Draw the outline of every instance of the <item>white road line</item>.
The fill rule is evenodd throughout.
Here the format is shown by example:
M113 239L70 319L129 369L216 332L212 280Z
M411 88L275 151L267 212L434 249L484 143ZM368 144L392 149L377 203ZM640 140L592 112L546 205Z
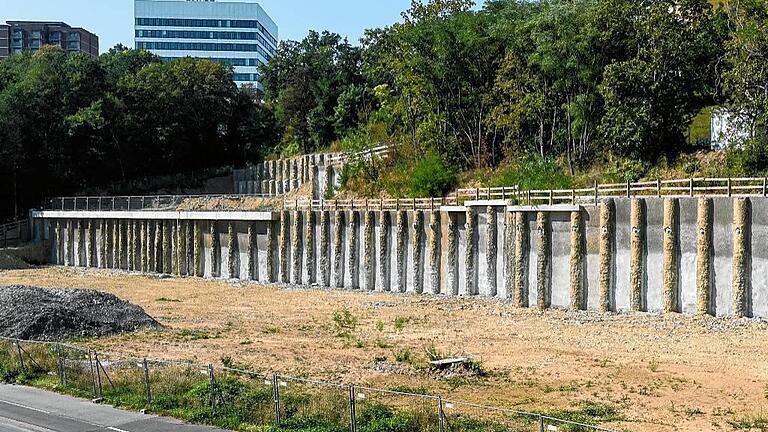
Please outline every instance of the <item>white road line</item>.
M111 430L115 432L130 432L128 431L113 427L107 427L108 430Z
M0 403L18 407L29 410L49 415L52 413L50 412L36 408L20 404L0 399Z

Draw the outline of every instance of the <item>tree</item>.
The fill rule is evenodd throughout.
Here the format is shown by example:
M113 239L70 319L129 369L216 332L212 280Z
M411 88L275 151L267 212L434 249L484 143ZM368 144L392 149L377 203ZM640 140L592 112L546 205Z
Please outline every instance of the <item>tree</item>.
M284 148L293 149L288 153L297 151L308 152L327 146L344 135L357 123L358 115L357 110L363 106L365 96L361 68L361 51L336 33L310 31L307 37L300 42L290 41L282 42L271 61L260 70L266 100L274 106L276 119L282 131Z
M605 3L600 13L613 18L618 10L626 14L617 27L607 27L606 32L624 40L620 50L626 53L624 58L617 59L606 67L600 90L607 106L600 128L607 143L618 153L648 160L663 154L672 155L684 144L684 133L692 118L705 106L714 100L719 73L717 67L723 56L723 36L716 26L712 7L706 0L670 0L650 2L631 0L612 0ZM604 20L612 24L617 22L614 18Z

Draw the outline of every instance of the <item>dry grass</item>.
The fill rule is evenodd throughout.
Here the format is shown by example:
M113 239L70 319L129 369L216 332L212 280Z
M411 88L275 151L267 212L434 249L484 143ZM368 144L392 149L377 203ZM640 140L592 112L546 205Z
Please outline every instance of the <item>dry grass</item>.
M223 357L262 370L384 387L434 392L454 398L528 410L563 410L578 407L584 400L616 406L627 421L611 423L611 427L633 431L678 431L731 430L739 419L750 418L768 410L765 382L768 377L768 352L765 348L768 325L758 322L732 322L681 317L666 318L649 315L611 316L553 311L542 314L493 301L331 291L292 290L196 279L162 279L100 271L51 268L0 272L0 283L60 287L92 288L107 291L140 305L169 329L164 332L131 335L85 342L102 350L152 357L217 362ZM479 360L486 377L436 375L422 368L428 348L451 354L464 354Z

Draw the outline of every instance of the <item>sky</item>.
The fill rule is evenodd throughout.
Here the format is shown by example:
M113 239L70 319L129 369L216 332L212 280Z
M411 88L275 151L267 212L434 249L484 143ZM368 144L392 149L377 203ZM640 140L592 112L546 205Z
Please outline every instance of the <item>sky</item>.
M295 40L302 39L310 29L333 31L349 38L350 42L357 43L366 28L381 27L399 21L401 12L409 8L411 0L260 0L260 4L279 26L280 40L291 39ZM24 1L0 0L0 22L11 20L28 20L63 21L75 27L82 27L97 34L100 39L100 51L104 52L119 43L130 47L134 47L133 0L28 0Z

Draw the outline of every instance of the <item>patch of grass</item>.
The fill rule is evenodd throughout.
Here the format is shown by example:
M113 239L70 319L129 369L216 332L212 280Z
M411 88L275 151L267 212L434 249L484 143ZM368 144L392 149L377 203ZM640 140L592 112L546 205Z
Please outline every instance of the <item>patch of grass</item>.
M394 321L394 327L396 331L401 332L403 331L405 327L411 320L411 318L403 317L396 317Z
M379 332L383 332L385 327L385 325L384 321L380 320L378 320L375 325L376 330Z
M453 354L443 351L437 348L434 343L433 343L425 348L425 353L428 361L435 361L453 357Z
M573 178L556 161L549 159L542 159L539 155L531 154L512 161L505 166L501 168L489 179L485 179L485 183L488 183L493 186L503 187L509 187L520 186L521 189L526 190L569 189L573 186Z
M397 392L414 394L421 395L431 395L430 391L426 388L422 386L423 387L412 387L405 385L401 385L399 386L395 386L390 388L389 390Z
M616 407L606 404L589 401L584 401L579 404L578 408L569 410L559 410L546 413L547 416L578 423L595 424L623 421L624 417L620 413ZM591 430L576 425L561 424L558 430L570 432L579 432Z
M741 417L737 419L726 421L733 429L739 430L761 431L768 431L768 416L761 414L754 416L749 416Z
M175 303L182 303L182 300L175 299L163 297L160 298L156 300L156 302Z
M403 348L398 350L393 353L395 360L399 363L409 364L413 365L415 363L416 359L413 354L411 348Z
M179 332L178 336L184 339L189 341L206 340L214 338L207 331L199 330L192 330L186 329Z
M335 333L337 337L346 338L351 338L356 330L358 323L357 318L353 315L349 309L345 308L344 309L335 311L333 317Z
M654 373L658 372L659 370L659 363L654 359L649 362L649 370Z

